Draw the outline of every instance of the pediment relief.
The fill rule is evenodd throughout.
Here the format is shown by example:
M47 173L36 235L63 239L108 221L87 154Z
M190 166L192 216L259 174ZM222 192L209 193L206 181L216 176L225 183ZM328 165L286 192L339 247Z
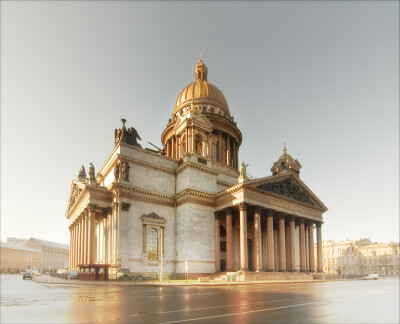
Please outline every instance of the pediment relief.
M179 117L179 121L175 124L174 129L174 131L176 131L187 126L189 119L190 121L190 126L197 126L206 130L211 131L212 129L212 125L208 119L204 116L201 114L195 114L191 113L191 114L187 113L187 114L181 117Z
M71 209L75 204L83 192L86 187L86 185L77 181L73 181L71 188L69 197L67 215Z
M292 175L288 175L284 177L274 177L274 176L266 178L264 181L255 180L250 183L246 184L246 187L259 191L269 193L286 198L287 198L296 202L302 203L312 207L324 210L327 210L326 206L319 200L311 190L296 177Z
M260 190L265 191L293 199L300 202L313 206L315 206L306 190L301 189L298 185L297 186L291 178L287 178L282 180L258 185L256 188Z

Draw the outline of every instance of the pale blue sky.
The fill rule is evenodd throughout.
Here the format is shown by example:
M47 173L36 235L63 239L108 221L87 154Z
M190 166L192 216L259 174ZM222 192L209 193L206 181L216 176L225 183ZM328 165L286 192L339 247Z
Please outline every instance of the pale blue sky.
M199 2L59 1L1 1L1 241L6 240L7 236L34 237L60 242L68 242L69 236L65 214L71 182L83 163L87 169L91 161L99 169L113 148L113 132L124 116L138 131L146 147L148 141L160 146L160 137L180 91L194 79L193 70L201 52L209 70L208 79L223 91L243 136L239 159L249 163L248 172L257 177L270 175L270 168L282 153L283 143L287 143L288 152L302 164L301 178L329 208L324 217L323 239L357 239L364 236L379 241L399 240L399 2L391 1L227 2Z

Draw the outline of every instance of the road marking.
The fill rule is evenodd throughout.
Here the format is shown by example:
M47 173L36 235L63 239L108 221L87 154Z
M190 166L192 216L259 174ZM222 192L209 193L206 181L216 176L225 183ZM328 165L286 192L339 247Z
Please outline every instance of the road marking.
M217 306L207 307L197 308L193 308L177 310L167 311L161 312L157 312L158 314L162 314L178 312L184 312L189 311L202 310L211 309L228 307L237 306L246 306L258 304L262 304L275 302L286 301L296 299L300 299L298 298L291 298L293 299L288 298L287 299L283 299L267 301L262 301L253 303L241 304L234 304ZM140 315L136 315L134 316L138 316Z
M232 316L246 314L276 310L290 308L308 305L320 303L322 302L317 301L319 302L313 302L300 304L287 306L278 307L249 311L226 314L211 316L194 318L174 321L165 322L159 323L162 324L166 324L184 322L202 320L215 318Z

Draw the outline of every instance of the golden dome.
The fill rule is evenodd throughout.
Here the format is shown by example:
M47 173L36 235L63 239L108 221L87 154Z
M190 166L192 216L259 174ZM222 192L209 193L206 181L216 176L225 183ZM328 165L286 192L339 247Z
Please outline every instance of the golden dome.
M174 109L174 115L180 110L185 107L190 106L193 100L195 106L201 104L203 104L206 108L208 110L210 105L213 109L214 113L218 113L216 110L220 109L221 113L220 114L226 117L230 117L230 114L228 104L221 90L211 83L207 81L207 73L208 71L206 65L200 59L194 70L195 76L195 81L186 86L181 92L178 97Z

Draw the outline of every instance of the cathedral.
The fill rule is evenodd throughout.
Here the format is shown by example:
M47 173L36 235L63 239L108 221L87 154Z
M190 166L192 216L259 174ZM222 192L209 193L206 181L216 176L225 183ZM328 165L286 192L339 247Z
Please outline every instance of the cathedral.
M121 272L132 274L157 273L180 274L207 274L230 271L253 272L322 272L322 214L328 209L303 182L300 177L301 164L288 153L285 146L282 154L272 166L271 175L255 179L248 176L245 164L238 161L239 148L242 142L242 134L231 114L228 103L220 89L208 81L208 70L201 58L194 70L194 81L185 87L179 94L170 119L161 135L162 149L155 150L141 147L139 133L123 119L121 127L114 132L115 146L96 175L94 165L90 165L88 177L83 166L78 176L72 182L66 214L69 223L70 237L69 269L81 269L102 264L114 273Z

